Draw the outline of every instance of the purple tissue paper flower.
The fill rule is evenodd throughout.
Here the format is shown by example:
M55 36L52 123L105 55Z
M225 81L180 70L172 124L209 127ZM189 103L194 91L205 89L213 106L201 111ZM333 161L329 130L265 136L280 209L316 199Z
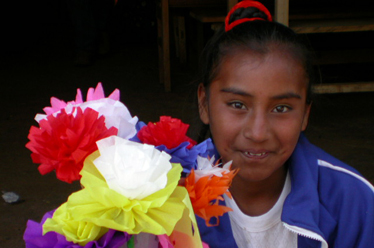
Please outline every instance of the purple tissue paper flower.
M36 222L31 220L28 220L26 229L23 237L27 248L119 248L128 241L132 236L126 233L113 230L110 230L106 233L98 240L89 242L85 246L81 246L72 242L66 240L64 236L58 233L54 232L49 232L43 235L43 225L45 221L53 216L54 210L46 213L43 217L41 223Z

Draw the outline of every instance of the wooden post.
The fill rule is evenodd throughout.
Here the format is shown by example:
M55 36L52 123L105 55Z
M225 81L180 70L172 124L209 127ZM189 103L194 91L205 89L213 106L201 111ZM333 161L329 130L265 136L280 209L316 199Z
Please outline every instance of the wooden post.
M275 21L283 24L287 26L289 26L289 0L275 0Z
M228 4L227 8L228 6L228 11L230 11L233 6L237 3L238 3L238 0L228 0Z
M166 93L171 91L170 67L170 40L169 33L170 35L169 26L169 5L168 0L161 0L161 14L162 36L162 61L163 65L162 67L163 71L161 73L163 74L162 79L165 89Z

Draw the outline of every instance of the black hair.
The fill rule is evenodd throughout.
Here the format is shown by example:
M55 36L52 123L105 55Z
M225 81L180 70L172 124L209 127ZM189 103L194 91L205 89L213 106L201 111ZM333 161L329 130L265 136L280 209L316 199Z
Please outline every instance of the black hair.
M246 49L255 53L264 55L272 51L272 49L285 49L291 56L302 64L305 69L306 76L309 80L307 90L306 102L310 104L312 100L312 85L316 78L314 71L311 53L307 46L305 41L291 29L279 23L259 20L245 22L233 27L232 29L226 32L224 27L217 31L213 37L209 40L202 53L200 60L200 82L204 85L208 94L209 85L216 76L225 57L236 52L241 51ZM244 18L248 18L259 17L266 20L267 16L261 11L254 7L247 8L239 8L232 13L229 19L229 23Z

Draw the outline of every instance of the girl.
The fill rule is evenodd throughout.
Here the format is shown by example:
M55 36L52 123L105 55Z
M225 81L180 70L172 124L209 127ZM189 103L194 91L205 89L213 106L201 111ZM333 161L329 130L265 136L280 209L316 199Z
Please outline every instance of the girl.
M215 34L204 49L201 67L203 71L202 82L198 88L198 96L200 117L203 123L208 125L217 150L224 163L233 160L233 168L240 169L230 188L233 199L225 198L225 204L234 210L220 218L219 224L213 227L206 227L204 220L198 219L203 241L209 244L211 248L222 247L365 247L374 247L374 188L358 172L309 143L302 132L306 129L311 105L311 87L313 80L312 66L307 49L292 30L276 22L272 22L270 12L259 2L244 0L236 5L228 14L224 28Z

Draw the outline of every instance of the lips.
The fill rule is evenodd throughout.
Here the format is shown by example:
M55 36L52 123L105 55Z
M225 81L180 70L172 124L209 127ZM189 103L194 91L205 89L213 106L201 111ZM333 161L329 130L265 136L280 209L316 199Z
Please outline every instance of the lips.
M270 152L269 151L261 150L254 150L252 151L244 151L241 153L245 154L243 155L249 158L256 159L260 159L264 158L268 156Z

